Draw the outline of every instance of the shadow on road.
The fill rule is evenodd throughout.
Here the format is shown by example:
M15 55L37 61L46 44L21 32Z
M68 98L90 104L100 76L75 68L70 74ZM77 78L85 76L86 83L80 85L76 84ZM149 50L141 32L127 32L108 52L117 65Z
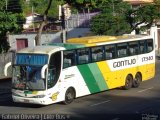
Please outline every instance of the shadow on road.
M76 109L78 104L83 104L82 102L86 102L84 101L85 100L81 101L81 98L74 101L76 102L72 103L75 105L69 110L73 113L73 117L72 115L71 118L83 120L107 120L160 120L160 97L149 98L145 96L144 97L142 96L115 95L108 96L108 94L100 93L99 92L98 97L87 96L87 98L83 98L88 100L86 101L92 101L89 105L81 107L80 107L77 109ZM156 92L158 96L160 95L158 88L157 90L153 90L153 92Z

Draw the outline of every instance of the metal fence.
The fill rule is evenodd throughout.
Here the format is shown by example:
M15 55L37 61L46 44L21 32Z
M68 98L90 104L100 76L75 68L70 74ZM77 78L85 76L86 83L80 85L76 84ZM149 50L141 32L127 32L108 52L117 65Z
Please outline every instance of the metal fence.
M9 73L7 77L4 75L4 68L7 63L12 61L12 57L14 53L13 52L10 52L6 53L0 54L0 79L7 78L11 77L11 72L12 74L11 67L9 67L8 72Z
M93 12L95 13L91 13L79 14L72 14L69 19L67 19L65 23L67 28L78 28L76 27L81 28L89 28L90 26L90 21L92 17L100 13L98 12Z

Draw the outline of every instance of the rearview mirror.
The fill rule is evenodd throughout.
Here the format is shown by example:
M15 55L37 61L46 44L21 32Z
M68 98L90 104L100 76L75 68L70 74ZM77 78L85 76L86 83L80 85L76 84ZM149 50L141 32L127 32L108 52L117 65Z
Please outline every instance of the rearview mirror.
M13 64L10 62L6 64L4 68L4 75L7 76L8 74L7 75L8 71L7 73L9 67Z
M45 71L48 67L48 65L46 64L42 67L41 74L41 78L44 79L45 79Z

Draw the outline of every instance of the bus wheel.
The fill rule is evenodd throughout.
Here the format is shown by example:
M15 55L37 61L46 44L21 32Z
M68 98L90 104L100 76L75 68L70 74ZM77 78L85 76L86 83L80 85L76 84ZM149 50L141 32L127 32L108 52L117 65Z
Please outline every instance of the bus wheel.
M66 105L71 103L71 101L72 103L75 97L75 90L72 88L68 88L65 94L65 97L64 104L66 104Z
M124 89L127 90L131 88L132 87L132 83L133 79L131 75L128 75L126 78Z
M135 88L140 86L140 84L142 80L142 78L140 74L138 73L137 73L134 80L133 81L133 87L135 87Z

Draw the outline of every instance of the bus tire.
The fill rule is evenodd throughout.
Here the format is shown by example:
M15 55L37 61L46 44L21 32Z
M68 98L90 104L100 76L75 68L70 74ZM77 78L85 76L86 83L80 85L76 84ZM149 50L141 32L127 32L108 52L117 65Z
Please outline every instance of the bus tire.
M132 86L133 77L131 75L127 75L125 82L125 84L123 88L126 90L130 89Z
M135 75L135 79L133 81L133 87L135 88L139 87L141 82L142 82L142 78L140 73L138 73Z
M68 88L65 94L65 99L63 103L66 105L72 103L74 101L75 97L75 92L74 88L70 87L71 88Z

